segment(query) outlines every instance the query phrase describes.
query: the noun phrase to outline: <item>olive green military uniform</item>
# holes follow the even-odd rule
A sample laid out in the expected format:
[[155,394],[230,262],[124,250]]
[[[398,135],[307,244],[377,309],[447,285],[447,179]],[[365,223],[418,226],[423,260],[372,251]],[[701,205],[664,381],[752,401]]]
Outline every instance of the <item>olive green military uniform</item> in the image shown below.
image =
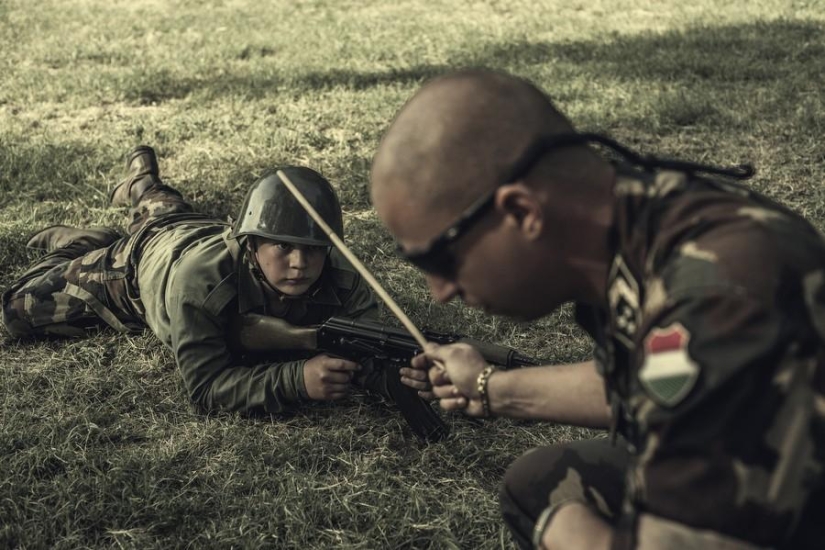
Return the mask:
[[273,315],[297,325],[317,324],[336,314],[355,318],[377,316],[377,304],[363,280],[335,249],[331,251],[320,279],[301,297],[279,300],[268,299],[265,289],[227,223],[194,212],[177,191],[165,185],[155,185],[142,195],[131,211],[130,236],[118,239],[114,236],[99,249],[78,241],[48,253],[2,296],[3,316],[6,327],[13,336],[83,336],[89,329],[105,324],[124,332],[149,328],[172,350],[192,401],[206,410],[228,410],[249,413],[278,413],[307,398],[303,377],[304,354],[284,353],[280,361],[249,365],[244,353],[232,344],[240,315],[250,313]]
[[616,447],[605,439],[533,450],[511,465],[500,494],[505,519],[520,546],[529,547],[560,504],[570,500],[585,502],[615,527],[614,549],[684,549],[825,548],[825,242],[817,231],[797,215],[740,185],[713,181],[677,172],[638,172],[623,168],[615,186],[614,258],[606,292],[608,311],[577,307],[577,320],[596,340],[596,357],[612,407]]

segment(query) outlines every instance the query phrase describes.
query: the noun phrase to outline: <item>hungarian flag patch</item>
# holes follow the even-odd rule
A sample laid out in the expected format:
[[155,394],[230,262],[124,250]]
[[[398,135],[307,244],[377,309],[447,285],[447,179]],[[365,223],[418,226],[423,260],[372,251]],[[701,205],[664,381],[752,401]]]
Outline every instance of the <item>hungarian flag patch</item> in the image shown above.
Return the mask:
[[688,347],[690,333],[682,324],[677,322],[663,328],[654,328],[644,338],[644,349],[645,357],[638,376],[641,384],[652,399],[661,406],[672,407],[678,404],[688,395],[698,379],[700,370],[699,365],[689,356]]

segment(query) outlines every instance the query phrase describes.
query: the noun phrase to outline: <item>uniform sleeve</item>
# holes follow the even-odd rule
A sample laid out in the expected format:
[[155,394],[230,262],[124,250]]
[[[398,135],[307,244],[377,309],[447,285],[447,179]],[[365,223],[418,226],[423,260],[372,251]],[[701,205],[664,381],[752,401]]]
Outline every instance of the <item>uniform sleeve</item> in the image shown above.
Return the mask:
[[613,548],[747,549],[781,545],[803,507],[809,491],[805,478],[814,467],[809,426],[813,404],[809,374],[818,346],[805,338],[806,323],[776,310],[774,306],[737,288],[689,291],[668,299],[667,304],[643,324],[633,378],[630,382],[630,412],[638,424],[637,453],[627,478],[627,497],[635,516],[618,529]]
[[183,297],[186,293],[174,293],[169,301],[168,312],[173,329],[171,346],[191,400],[206,411],[223,410],[252,414],[284,412],[294,405],[307,398],[303,377],[304,360],[262,364],[252,367],[234,364],[232,354],[227,344],[227,320],[225,316],[213,314],[200,305],[192,303]]

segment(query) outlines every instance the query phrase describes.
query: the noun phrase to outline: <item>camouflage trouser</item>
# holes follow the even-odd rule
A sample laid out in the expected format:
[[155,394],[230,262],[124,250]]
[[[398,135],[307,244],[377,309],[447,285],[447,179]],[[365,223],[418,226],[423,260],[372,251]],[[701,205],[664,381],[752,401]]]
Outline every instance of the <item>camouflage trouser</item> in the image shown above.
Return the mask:
[[164,185],[154,185],[141,196],[139,203],[130,210],[129,236],[115,240],[102,248],[92,249],[88,246],[77,242],[49,252],[28,269],[2,296],[2,310],[5,326],[13,337],[66,336],[82,336],[91,328],[108,325],[122,332],[141,330],[144,326],[140,302],[134,279],[136,257],[142,244],[152,231],[176,220],[179,214],[192,212],[192,208],[176,190]]
[[531,449],[508,467],[500,492],[500,502],[504,521],[520,548],[533,548],[534,531],[543,527],[556,506],[571,500],[587,503],[607,521],[614,523],[621,510],[624,494],[625,471],[629,461],[629,455],[622,444],[611,445],[607,439],[575,441],[567,444]]

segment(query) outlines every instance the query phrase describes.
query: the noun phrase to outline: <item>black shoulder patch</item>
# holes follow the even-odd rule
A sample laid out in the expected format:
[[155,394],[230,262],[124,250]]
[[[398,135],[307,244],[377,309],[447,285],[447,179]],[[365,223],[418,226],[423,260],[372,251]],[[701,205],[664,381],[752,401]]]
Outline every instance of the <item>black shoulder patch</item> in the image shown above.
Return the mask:
[[629,351],[635,348],[634,339],[636,331],[640,324],[640,287],[630,268],[625,262],[621,255],[617,255],[609,272],[608,289],[608,300],[611,310],[612,324],[614,335]]
[[236,275],[232,273],[219,282],[209,293],[204,300],[203,306],[205,310],[214,316],[218,316],[223,310],[237,295],[237,290]]

